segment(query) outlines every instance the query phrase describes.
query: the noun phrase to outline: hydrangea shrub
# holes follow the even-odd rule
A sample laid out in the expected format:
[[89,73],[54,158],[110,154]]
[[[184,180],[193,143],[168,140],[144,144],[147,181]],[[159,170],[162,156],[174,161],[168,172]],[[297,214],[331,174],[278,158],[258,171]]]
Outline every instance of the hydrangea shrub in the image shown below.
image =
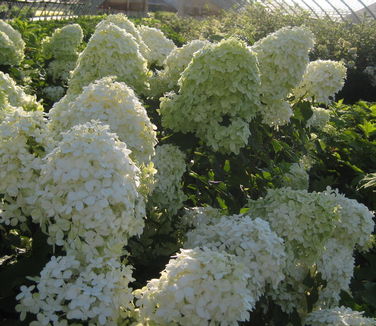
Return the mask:
[[[147,68],[147,63],[145,59],[141,54],[139,50],[139,46],[134,36],[110,22],[102,21],[96,28],[86,47],[79,57],[75,68],[70,79],[68,93],[73,94],[79,94],[84,86],[86,86],[98,79],[108,76],[116,76],[118,80],[124,82],[135,90],[138,94],[144,92],[148,86],[147,82],[149,74]],[[118,63],[113,66],[113,62]]]
[[116,82],[112,77],[105,77],[86,85],[78,96],[68,96],[53,106],[49,113],[49,127],[54,134],[59,135],[62,131],[67,130],[75,125],[87,122],[93,119],[98,120],[110,126],[112,132],[115,132],[121,141],[125,142],[131,151],[131,158],[139,164],[148,164],[154,155],[154,147],[157,143],[155,127],[151,122],[144,107],[132,89],[122,82]]
[[150,50],[149,55],[145,56],[148,61],[149,65],[153,65],[162,66],[164,62],[168,56],[176,47],[174,43],[170,40],[164,36],[163,32],[158,29],[146,26],[141,25],[138,29],[142,40]]
[[175,258],[170,260],[159,279],[150,280],[144,288],[136,291],[137,302],[141,321],[152,321],[164,325],[172,323],[176,323],[183,326],[187,325],[234,324],[238,321],[244,321],[249,320],[249,311],[254,307],[255,301],[248,292],[245,285],[248,276],[247,269],[231,255],[206,248],[194,248],[180,251]]
[[249,123],[256,115],[259,109],[259,97],[260,77],[255,54],[248,49],[245,44],[232,38],[214,45],[208,46],[198,53],[184,71],[179,81],[179,92],[163,98],[161,104],[162,125],[170,129],[184,133],[191,132],[196,134],[204,143],[215,151],[239,153],[240,148],[245,146],[251,133],[249,129]]
[[47,71],[52,77],[53,81],[61,80],[66,82],[70,76],[70,71],[74,69],[79,55],[78,49],[83,40],[83,32],[81,26],[77,24],[70,24],[60,28],[56,29],[50,37],[47,37],[42,40],[42,52],[47,59],[51,59]]
[[[313,44],[313,35],[306,28],[284,28],[264,38],[251,47],[233,38],[216,43],[196,40],[178,49],[158,31],[147,27],[136,27],[125,15],[109,15],[97,26],[73,73],[68,92],[45,116],[34,96],[27,95],[7,74],[0,73],[0,172],[3,181],[0,187],[0,235],[19,239],[24,247],[12,242],[3,251],[17,251],[15,256],[5,256],[0,272],[17,275],[16,283],[2,285],[19,303],[15,308],[23,322],[35,326],[236,325],[240,322],[256,324],[333,325],[367,325],[375,322],[339,305],[342,290],[349,292],[355,265],[354,250],[365,251],[372,247],[373,214],[367,207],[335,190],[310,191],[309,164],[314,156],[313,144],[319,142],[319,130],[326,127],[330,111],[316,106],[322,104],[327,106],[343,80],[344,72],[340,64],[308,63],[308,53]],[[56,65],[65,66],[63,54],[73,53],[81,36],[79,26],[69,26],[56,31],[44,45],[46,57],[62,59]],[[321,72],[331,80],[327,85],[317,85]],[[60,90],[50,85],[45,91],[56,98]],[[147,67],[162,69],[152,76]],[[310,74],[316,76],[309,85]],[[296,90],[304,92],[297,97]]]
[[182,73],[188,65],[192,59],[194,54],[205,46],[210,44],[210,42],[203,40],[194,40],[178,48],[174,48],[169,54],[163,63],[163,69],[157,72],[157,74],[151,78],[150,82],[151,92],[150,92],[153,97],[158,96],[168,91],[174,90],[178,85],[178,81]]
[[24,59],[24,55],[25,43],[22,38],[20,33],[16,30],[10,25],[3,20],[0,20],[0,65],[19,65],[22,61]]

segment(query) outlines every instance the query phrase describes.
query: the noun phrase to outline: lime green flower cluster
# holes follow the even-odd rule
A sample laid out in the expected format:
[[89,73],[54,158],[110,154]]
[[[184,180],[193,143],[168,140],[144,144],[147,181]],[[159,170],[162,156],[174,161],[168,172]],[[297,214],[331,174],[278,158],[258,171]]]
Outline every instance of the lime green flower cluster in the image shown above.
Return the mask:
[[66,81],[68,80],[70,71],[73,70],[76,64],[79,53],[78,52],[78,48],[83,39],[83,31],[79,24],[69,24],[60,29],[61,28],[56,29],[52,35],[42,40],[42,51],[47,59],[54,59],[49,63],[48,70],[49,74],[52,76],[53,80],[59,80]]
[[257,200],[250,200],[247,205],[254,216],[259,216],[269,222],[272,228],[280,237],[284,239],[287,256],[287,266],[285,272],[286,278],[277,289],[271,291],[271,295],[281,306],[284,311],[290,312],[295,308],[300,312],[305,312],[304,299],[307,289],[303,282],[306,276],[314,270],[321,272],[323,279],[327,281],[327,286],[320,295],[318,306],[332,307],[337,304],[341,290],[347,291],[352,276],[354,263],[352,254],[356,246],[367,248],[374,226],[371,212],[363,205],[354,200],[349,199],[330,188],[321,193],[315,192],[310,193],[305,190],[294,190],[290,188],[281,188],[279,189],[270,189],[265,197]]
[[308,54],[314,44],[313,35],[309,30],[303,27],[285,27],[257,42],[252,46],[252,50],[256,52],[260,67],[261,77],[261,89],[263,106],[261,113],[263,116],[263,122],[270,125],[278,126],[288,123],[293,113],[289,103],[284,101],[294,87],[296,87],[301,80],[309,60]]
[[167,128],[185,133],[191,132],[196,134],[206,145],[217,151],[238,153],[241,148],[247,145],[250,134],[249,123],[256,115],[259,109],[260,77],[255,54],[247,48],[245,44],[235,39],[228,39],[214,45],[207,46],[194,56],[187,68],[183,72],[179,81],[179,92],[163,98],[161,104],[162,125]]
[[147,82],[149,75],[146,61],[139,51],[139,46],[134,37],[124,30],[109,22],[101,21],[96,28],[85,49],[80,55],[75,68],[72,73],[72,76],[69,82],[68,94],[79,94],[84,86],[86,86],[98,79],[108,76],[116,76],[118,80],[124,82],[135,90],[138,94],[144,92],[148,86]]
[[3,20],[0,20],[0,65],[19,65],[24,58],[25,43],[22,39],[21,34],[17,31],[11,26]]

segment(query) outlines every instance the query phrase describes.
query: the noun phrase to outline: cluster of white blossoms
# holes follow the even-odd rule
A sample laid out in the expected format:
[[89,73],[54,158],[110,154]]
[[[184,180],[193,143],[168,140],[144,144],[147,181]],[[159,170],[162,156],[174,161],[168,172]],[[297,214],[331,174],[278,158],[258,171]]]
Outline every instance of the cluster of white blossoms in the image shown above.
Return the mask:
[[329,121],[330,119],[330,112],[326,109],[318,107],[311,107],[311,108],[313,112],[312,116],[309,118],[305,126],[309,128],[314,127],[319,129],[323,129]]
[[352,254],[356,246],[367,248],[367,244],[370,239],[374,226],[371,212],[363,205],[354,200],[349,199],[335,191],[329,189],[324,192],[318,193],[314,192],[310,193],[305,190],[294,190],[290,188],[270,189],[265,198],[249,201],[247,206],[252,214],[269,221],[271,227],[285,242],[286,251],[288,258],[285,272],[286,278],[277,290],[273,290],[271,294],[281,305],[283,310],[288,312],[295,308],[299,310],[303,309],[304,297],[307,290],[303,284],[303,280],[314,266],[321,273],[323,278],[328,284],[327,288],[322,291],[318,305],[325,306],[332,306],[338,303],[339,295],[341,290],[347,291],[353,272],[353,266],[354,262]]
[[347,70],[343,62],[327,60],[317,60],[309,63],[303,76],[303,78],[299,85],[292,91],[296,98],[302,98],[311,99],[317,103],[330,104],[335,95],[344,85]]
[[25,43],[22,39],[21,34],[10,25],[3,20],[0,20],[0,65],[19,65],[24,58]]
[[272,100],[268,102],[266,100],[261,108],[260,113],[261,111],[262,119],[263,123],[276,127],[284,125],[290,122],[290,119],[293,114],[293,109],[291,105],[288,101],[282,100]]
[[239,153],[240,149],[247,145],[250,134],[249,123],[256,115],[259,109],[259,93],[260,79],[256,55],[248,49],[244,43],[234,39],[228,39],[214,45],[209,45],[196,54],[188,66],[183,72],[179,81],[180,88],[178,94],[174,93],[167,97],[162,98],[160,110],[162,118],[162,125],[170,129],[184,133],[193,132],[208,146],[214,150],[226,153]]
[[133,297],[128,284],[133,281],[131,267],[129,266],[124,267],[115,259],[89,258],[78,259],[73,255],[52,257],[40,273],[40,277],[36,278],[37,286],[33,285],[28,287],[22,286],[21,291],[15,298],[21,302],[16,307],[16,311],[20,312],[20,319],[24,320],[28,311],[36,315],[37,320],[31,323],[32,326],[51,326],[84,325],[76,322],[81,319],[85,325],[88,320],[91,326],[117,326],[121,308],[131,310]]
[[126,15],[119,13],[120,14],[115,14],[109,15],[102,21],[112,23],[118,27],[122,29],[127,33],[131,34],[134,38],[139,46],[139,50],[142,56],[147,60],[148,60],[150,55],[152,55],[149,48],[144,42],[137,27],[133,24],[133,22],[128,19]]
[[67,81],[69,77],[70,71],[74,69],[78,58],[78,48],[83,39],[83,31],[79,24],[69,24],[60,29],[61,28],[56,29],[52,35],[42,40],[42,50],[46,58],[51,58],[54,60],[49,63],[48,72],[52,77],[53,80],[58,80]]
[[159,208],[167,210],[173,216],[183,205],[184,200],[187,198],[182,189],[182,177],[186,170],[185,155],[178,147],[171,144],[156,146],[156,154],[153,159],[154,167],[156,168],[157,172],[155,176],[155,186],[150,198],[151,202]]
[[331,239],[325,244],[323,253],[316,265],[317,267],[317,271],[320,272],[323,280],[327,281],[326,287],[320,291],[318,303],[315,305],[322,307],[330,307],[335,306],[339,303],[341,291],[349,291],[349,287],[352,276],[353,278],[353,273],[355,261],[353,255],[354,248],[352,247],[346,246],[336,239]]
[[169,54],[164,63],[164,69],[158,72],[159,73],[150,80],[151,88],[151,94],[154,96],[158,96],[168,91],[170,91],[176,88],[179,80],[182,73],[190,63],[195,53],[200,50],[205,46],[210,44],[210,42],[205,40],[194,40],[190,42],[179,48],[176,48]]
[[340,220],[336,222],[336,226],[335,231],[331,238],[325,243],[324,250],[320,259],[317,263],[317,271],[321,273],[323,279],[327,282],[327,286],[321,291],[317,305],[321,307],[331,307],[338,304],[340,297],[340,292],[349,290],[350,281],[353,276],[354,262],[353,252],[355,247],[362,250],[367,250],[372,239],[371,235],[374,229],[373,214],[366,206],[352,199],[347,198],[338,192],[328,188],[323,194],[337,203],[340,215]]
[[214,224],[223,216],[220,209],[215,208],[209,206],[205,207],[200,207],[184,208],[184,213],[181,219],[181,223],[183,227],[188,228],[197,228],[205,225]]
[[294,190],[290,188],[281,188],[277,189],[269,189],[267,195],[263,198],[253,201],[249,201],[247,206],[251,210],[248,212],[254,216],[258,216],[268,221],[271,227],[285,242],[285,248],[287,256],[287,265],[284,272],[286,277],[277,289],[272,289],[270,294],[282,308],[285,312],[291,312],[295,307],[299,311],[304,310],[305,296],[305,288],[303,281],[309,272],[311,267],[319,258],[325,244],[331,236],[335,228],[335,221],[340,219],[338,208],[331,198],[321,193],[309,193],[305,190]]
[[257,55],[261,76],[261,102],[264,104],[261,110],[263,117],[263,122],[267,124],[276,126],[288,123],[293,113],[288,103],[284,100],[295,86],[296,87],[301,80],[309,60],[308,54],[314,43],[314,36],[309,30],[303,27],[285,27],[269,35],[255,43],[251,48]]
[[126,244],[129,237],[141,234],[144,226],[144,207],[143,198],[139,194],[137,188],[139,184],[139,170],[129,158],[129,151],[124,143],[119,141],[116,135],[109,132],[109,127],[94,121],[75,126],[63,135],[63,138],[54,149],[45,157],[45,161],[41,168],[39,183],[39,188],[35,193],[34,203],[36,207],[32,212],[33,219],[44,227],[49,237],[48,243],[63,246],[66,250],[73,249],[86,254],[95,256],[107,254],[111,256],[120,256],[122,248]]
[[213,224],[201,225],[187,233],[187,240],[184,245],[186,248],[205,247],[217,251],[224,252],[234,255],[247,269],[249,276],[247,287],[251,296],[257,301],[264,292],[267,283],[275,289],[284,278],[284,270],[286,258],[283,241],[277,234],[270,229],[269,223],[259,218],[253,218],[243,215],[234,215],[232,216],[223,216],[219,219],[214,220]]
[[365,205],[360,203],[353,199],[346,198],[344,195],[339,193],[338,190],[332,190],[329,186],[324,193],[327,197],[332,197],[334,201],[338,204],[341,218],[337,221],[336,228],[337,231],[334,236],[342,245],[352,248],[356,247],[361,250],[368,250],[370,243],[372,240],[371,234],[374,230],[375,224],[373,220],[373,214]]
[[375,87],[376,87],[376,66],[367,66],[363,71],[369,78],[372,86]]
[[303,165],[304,164],[298,163],[293,163],[290,167],[288,172],[287,173],[283,175],[282,186],[285,187],[290,187],[290,188],[298,190],[299,189],[303,190],[307,190],[309,185],[309,175]]
[[83,32],[81,26],[78,24],[70,24],[60,28],[56,28],[51,37],[47,37],[42,40],[42,50],[44,55],[49,58],[61,59],[74,55],[78,56],[78,48],[81,43],[83,39]]
[[22,87],[18,86],[14,80],[7,74],[0,71],[0,91],[3,95],[1,102],[2,106],[6,103],[12,106],[17,107],[21,107],[27,111],[38,110],[43,110],[42,106],[38,103],[35,96],[26,94]]
[[61,99],[64,95],[65,93],[65,89],[61,86],[48,86],[43,89],[43,91],[44,95],[50,100],[54,102],[56,102]]
[[152,124],[144,107],[137,97],[132,89],[122,82],[115,82],[113,77],[105,77],[84,87],[81,94],[73,97],[69,96],[65,98],[60,102],[55,104],[49,113],[50,122],[49,126],[53,133],[58,135],[63,131],[69,129],[75,125],[84,123],[93,120],[98,120],[105,124],[109,125],[112,132],[116,133],[120,140],[127,144],[128,149],[132,151],[130,158],[139,164],[143,163],[148,164],[154,154],[154,147],[157,143],[156,134],[156,126]]
[[164,62],[167,57],[176,47],[173,41],[165,37],[165,36],[161,30],[143,25],[137,28],[143,41],[149,49],[150,53],[146,59],[148,60],[148,64],[150,65],[154,64],[158,66],[162,66]]
[[149,74],[146,61],[139,51],[139,46],[135,38],[124,30],[110,22],[103,21],[97,25],[95,31],[84,50],[80,55],[75,68],[72,73],[72,76],[69,82],[68,94],[78,94],[82,92],[82,88],[88,85],[96,80],[106,76],[116,76],[118,81],[122,81],[135,90],[137,94],[143,93],[148,86],[147,81]]
[[32,112],[25,111],[21,108],[12,107],[4,112],[3,111],[0,126],[0,194],[4,195],[0,202],[0,223],[14,226],[20,223],[26,222],[26,216],[30,215],[30,207],[26,199],[34,193],[40,168],[41,158],[50,143],[48,136],[45,119],[42,112],[38,111]]
[[247,321],[250,315],[249,311],[255,307],[255,300],[248,292],[246,286],[249,275],[246,267],[233,256],[226,253],[214,251],[207,248],[195,248],[193,249],[183,250],[170,260],[161,274],[160,278],[150,280],[144,288],[135,291],[135,295],[138,299],[136,303],[139,308],[141,322],[150,320],[160,325],[177,324],[184,326],[197,325],[201,326],[214,325],[238,325],[237,321]]
[[110,133],[109,126],[93,120],[84,124],[76,125],[63,134],[63,138],[45,157],[40,169],[38,183],[27,199],[29,204],[34,205],[30,211],[33,221],[40,224],[43,230],[48,236],[48,243],[63,247],[67,255],[52,258],[42,271],[39,278],[35,278],[37,285],[22,288],[17,298],[20,302],[16,309],[21,313],[22,320],[28,312],[36,315],[35,326],[65,326],[80,320],[93,326],[106,325],[117,326],[121,310],[132,309],[133,296],[128,284],[133,280],[130,266],[123,266],[120,259],[124,253],[123,249],[131,236],[142,234],[145,213],[144,198],[138,192],[140,172],[129,157],[130,152],[124,143],[119,140],[116,134]]
[[348,308],[342,306],[331,309],[325,309],[314,311],[308,314],[305,320],[305,325],[308,326],[373,326],[376,324],[376,320],[374,318],[370,318],[364,317],[362,312],[354,311],[352,309]]

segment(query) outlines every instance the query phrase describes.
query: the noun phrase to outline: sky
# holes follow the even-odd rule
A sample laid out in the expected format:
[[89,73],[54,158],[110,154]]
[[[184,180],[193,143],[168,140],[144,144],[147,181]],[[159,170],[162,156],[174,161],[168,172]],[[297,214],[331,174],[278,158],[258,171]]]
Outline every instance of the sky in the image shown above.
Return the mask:
[[[344,5],[342,1],[338,0],[314,0],[325,10],[329,10],[333,11],[333,9],[328,2],[329,2],[334,6],[339,9],[345,10],[348,11],[349,9]],[[376,0],[360,0],[362,1],[354,0],[344,0],[354,11],[363,8],[362,2],[366,5],[369,5],[373,3],[376,3]],[[307,7],[303,4],[305,2],[314,9],[319,9],[317,5],[316,6],[313,0],[303,0],[305,1],[299,0],[284,0],[284,2],[288,3],[293,4],[294,2],[302,5],[302,7]],[[276,2],[283,3],[283,1],[279,0]]]

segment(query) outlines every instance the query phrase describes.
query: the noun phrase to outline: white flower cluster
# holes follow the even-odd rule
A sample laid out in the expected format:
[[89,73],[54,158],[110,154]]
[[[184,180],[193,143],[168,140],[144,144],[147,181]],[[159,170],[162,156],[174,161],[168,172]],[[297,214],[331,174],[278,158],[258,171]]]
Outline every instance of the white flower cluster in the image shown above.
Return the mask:
[[269,189],[266,197],[255,201],[249,201],[248,204],[250,214],[261,217],[269,222],[271,227],[280,237],[284,239],[287,256],[287,264],[285,272],[286,279],[280,285],[277,289],[273,289],[270,294],[282,308],[284,311],[289,312],[295,307],[299,310],[304,309],[305,295],[305,288],[303,281],[312,266],[320,257],[324,246],[333,233],[335,226],[335,222],[340,219],[338,209],[333,199],[321,193],[309,193],[305,190],[293,190],[290,188],[280,188],[278,189]]
[[376,87],[376,66],[368,66],[364,69],[363,73],[367,74],[369,76],[371,83],[372,86],[375,87]]
[[354,260],[353,255],[354,247],[363,250],[368,250],[372,240],[372,235],[375,225],[372,212],[364,205],[339,193],[328,188],[324,193],[335,201],[338,205],[341,218],[336,224],[336,230],[330,240],[325,245],[325,250],[320,260],[317,264],[318,271],[321,272],[323,279],[327,281],[327,287],[320,293],[319,304],[322,306],[330,306],[338,304],[341,291],[348,291],[350,282],[353,275]]
[[259,218],[254,219],[249,216],[239,215],[225,216],[213,221],[213,224],[203,225],[187,233],[187,240],[184,246],[187,248],[204,247],[217,251],[222,251],[235,256],[247,269],[249,276],[247,287],[251,296],[257,301],[264,292],[266,284],[271,285],[275,289],[284,278],[283,272],[286,261],[283,240],[276,235],[270,228],[269,223]]
[[261,90],[262,96],[261,100],[264,105],[261,111],[264,123],[275,126],[282,125],[288,122],[293,113],[288,103],[283,101],[295,86],[296,87],[301,80],[309,60],[308,53],[314,44],[313,35],[310,31],[303,27],[285,27],[271,34],[255,43],[251,48],[256,53],[260,68],[261,76]]
[[176,47],[173,41],[165,37],[165,36],[161,30],[143,25],[137,28],[143,41],[150,50],[150,52],[147,58],[149,65],[154,64],[158,66],[162,66],[164,62],[167,57]]
[[76,125],[66,132],[55,148],[46,155],[40,169],[40,175],[36,189],[28,198],[28,203],[32,204],[31,216],[35,222],[39,222],[48,236],[48,243],[64,247],[67,256],[53,257],[36,280],[37,286],[21,287],[21,292],[17,297],[21,303],[16,308],[21,314],[22,320],[28,312],[36,314],[35,326],[65,326],[78,320],[89,321],[89,325],[96,326],[102,325],[117,326],[121,309],[132,309],[133,296],[128,285],[132,280],[131,267],[124,267],[121,262],[123,247],[127,244],[129,237],[141,234],[143,229],[145,210],[143,197],[138,192],[140,171],[129,158],[130,152],[124,143],[118,140],[117,135],[109,132],[109,126],[93,120],[84,124]]
[[281,188],[277,189],[269,189],[266,196],[257,200],[250,200],[247,205],[250,209],[250,213],[254,216],[258,216],[266,220],[270,223],[272,230],[275,230],[279,236],[283,238],[286,242],[287,251],[291,258],[296,259],[310,267],[317,257],[318,258],[325,243],[332,235],[336,225],[336,222],[340,220],[340,214],[338,205],[333,198],[324,193],[320,193],[314,192],[310,193],[306,190],[294,190],[290,188]]
[[209,206],[205,207],[200,207],[184,208],[184,213],[181,218],[181,222],[183,227],[192,228],[196,228],[207,225],[211,224],[215,224],[223,215],[220,210]]
[[238,325],[237,321],[245,321],[249,319],[249,311],[255,306],[255,301],[249,294],[246,287],[248,275],[247,269],[234,256],[224,253],[213,251],[207,248],[183,250],[177,254],[175,258],[170,260],[159,279],[150,280],[144,288],[135,291],[135,295],[138,299],[137,304],[140,308],[140,315],[142,320],[149,320],[164,325],[177,323],[182,326],[195,325],[203,326],[212,325]]
[[290,311],[294,308],[303,309],[301,305],[304,301],[304,296],[306,289],[302,281],[314,266],[322,275],[323,279],[327,281],[328,285],[320,295],[319,305],[331,306],[338,303],[340,290],[347,290],[352,276],[354,261],[352,255],[355,246],[366,246],[371,236],[374,226],[371,212],[363,205],[354,200],[349,199],[335,191],[329,189],[321,193],[309,193],[305,190],[294,190],[290,188],[281,188],[274,190],[270,189],[265,197],[255,201],[249,201],[248,206],[252,215],[261,217],[269,222],[272,228],[280,237],[284,239],[288,261],[285,273],[286,279],[276,291],[272,291],[272,295],[281,305],[285,311]]
[[81,320],[90,321],[89,325],[94,326],[104,325],[109,326],[117,326],[120,311],[119,307],[127,309],[132,307],[133,296],[128,285],[133,280],[130,266],[122,267],[120,263],[115,259],[92,258],[82,262],[72,255],[52,257],[41,272],[37,287],[33,285],[28,287],[22,286],[21,291],[15,298],[21,302],[16,306],[16,310],[21,313],[21,320],[25,319],[27,311],[37,315],[37,321],[30,324],[36,326],[67,326],[69,321]]
[[98,120],[105,124],[109,125],[112,132],[116,133],[121,141],[126,143],[128,148],[132,151],[130,158],[139,164],[143,163],[148,164],[154,154],[154,147],[157,142],[155,129],[157,128],[151,123],[146,111],[132,89],[125,84],[120,82],[115,82],[113,77],[105,77],[84,87],[81,94],[73,97],[69,96],[53,106],[49,113],[50,121],[49,126],[54,134],[59,134],[63,131],[69,129],[75,125],[84,123],[93,120]]
[[61,86],[48,86],[43,89],[43,93],[45,94],[46,98],[50,99],[51,101],[56,102],[61,99],[64,95],[65,93],[65,89]]
[[210,44],[210,42],[201,40],[194,40],[190,42],[179,48],[176,48],[169,54],[164,63],[164,69],[155,76],[150,80],[151,88],[151,92],[153,96],[157,96],[172,90],[176,88],[179,80],[182,73],[190,63],[195,53],[200,50],[205,46]]
[[77,24],[70,24],[60,28],[56,28],[51,37],[47,37],[42,40],[42,50],[45,56],[49,58],[62,59],[73,56],[73,57],[77,57],[78,53],[77,50],[83,39],[83,32],[81,26]]
[[368,249],[369,242],[371,242],[372,237],[371,235],[374,229],[373,215],[365,205],[359,203],[355,200],[346,198],[345,196],[329,188],[323,193],[337,203],[340,215],[340,220],[336,222],[336,227],[331,239],[325,243],[324,250],[321,258],[317,263],[317,269],[321,274],[323,279],[327,281],[327,287],[320,292],[318,305],[322,307],[330,307],[339,303],[341,291],[348,291],[351,279],[353,275],[354,262],[353,253],[355,247],[362,249]]
[[12,106],[17,107],[21,107],[27,111],[36,110],[43,110],[42,106],[38,103],[35,96],[29,95],[25,93],[22,87],[18,86],[14,80],[7,74],[0,71],[0,93],[2,93],[3,97],[0,103],[3,106],[6,102]]
[[350,282],[353,275],[354,266],[355,260],[354,262],[353,252],[354,248],[347,246],[335,239],[330,239],[325,245],[323,254],[317,262],[317,271],[320,272],[323,280],[327,281],[327,285],[319,294],[319,299],[317,305],[321,307],[331,307],[337,305],[340,299],[340,291],[349,291]]
[[330,119],[330,114],[328,110],[323,108],[317,107],[311,107],[311,108],[313,112],[312,116],[309,118],[305,126],[309,128],[314,127],[319,129],[323,129]]
[[342,306],[331,309],[326,309],[314,311],[309,314],[305,320],[305,325],[308,326],[373,326],[376,324],[376,320],[373,318],[368,318],[364,317],[362,312],[354,311],[348,308]]
[[24,58],[25,43],[22,39],[21,34],[17,31],[10,25],[3,20],[0,20],[0,65],[19,65]]
[[157,172],[155,176],[156,182],[150,199],[153,204],[160,208],[165,209],[172,215],[174,215],[181,208],[186,197],[182,189],[181,179],[186,170],[185,155],[178,147],[171,144],[156,146],[156,154],[153,160]]
[[31,208],[28,204],[28,197],[34,193],[40,168],[41,158],[49,143],[45,119],[42,112],[38,111],[32,112],[25,111],[21,108],[14,108],[2,113],[2,120],[0,124],[0,194],[4,195],[0,202],[0,223],[14,226],[20,223],[26,222],[26,216],[30,215]]
[[115,14],[107,16],[104,20],[104,23],[108,22],[112,23],[118,27],[122,29],[127,33],[131,34],[134,38],[139,46],[139,50],[142,56],[147,60],[148,60],[149,56],[152,55],[149,48],[144,42],[137,27],[133,24],[133,22],[128,19],[126,15],[119,13],[120,14]]
[[353,199],[346,198],[344,195],[339,193],[338,190],[333,190],[328,187],[324,194],[333,198],[339,207],[339,210],[341,218],[336,225],[336,232],[334,237],[343,245],[352,248],[356,246],[360,249],[368,249],[369,242],[371,241],[371,234],[374,230],[375,224],[373,220],[373,213],[364,205]]
[[309,185],[309,175],[306,170],[301,163],[292,163],[289,170],[283,177],[283,187],[290,187],[290,188],[298,190],[298,189],[307,190]]
[[161,107],[162,125],[175,131],[179,131],[184,133],[193,132],[207,145],[215,151],[239,153],[240,149],[247,145],[250,134],[249,123],[256,115],[259,109],[259,94],[260,78],[255,54],[248,49],[244,43],[234,39],[227,39],[215,45],[207,46],[194,56],[190,64],[184,71],[179,82],[180,86],[179,93],[162,98]]
[[265,103],[263,99],[264,104],[260,110],[262,117],[263,123],[276,127],[284,125],[289,123],[290,119],[293,114],[293,110],[291,105],[288,101],[282,100],[277,100],[265,101]]
[[332,100],[337,92],[342,89],[345,81],[347,69],[342,62],[327,60],[317,60],[308,64],[301,83],[293,90],[294,95],[299,98],[304,98],[311,99],[317,103],[329,104]]
[[39,181],[40,190],[36,191],[34,200],[37,208],[33,210],[32,216],[35,221],[46,227],[49,238],[47,242],[61,246],[66,250],[70,249],[85,253],[86,256],[99,256],[108,255],[112,257],[117,257],[121,255],[123,246],[127,244],[127,239],[132,236],[141,234],[144,226],[144,202],[137,190],[139,183],[139,170],[129,158],[129,151],[124,143],[119,141],[116,135],[109,132],[109,127],[103,125],[98,122],[93,121],[84,124],[75,126],[63,135],[62,141],[58,143],[57,147],[45,157],[45,162],[42,166]]
[[144,92],[147,87],[147,80],[149,75],[146,61],[139,51],[139,46],[134,37],[124,30],[109,22],[102,21],[97,27],[84,50],[80,55],[75,69],[73,70],[69,85],[68,94],[79,94],[84,86],[88,85],[92,82],[106,76],[116,76],[118,80],[124,82],[138,93]]

